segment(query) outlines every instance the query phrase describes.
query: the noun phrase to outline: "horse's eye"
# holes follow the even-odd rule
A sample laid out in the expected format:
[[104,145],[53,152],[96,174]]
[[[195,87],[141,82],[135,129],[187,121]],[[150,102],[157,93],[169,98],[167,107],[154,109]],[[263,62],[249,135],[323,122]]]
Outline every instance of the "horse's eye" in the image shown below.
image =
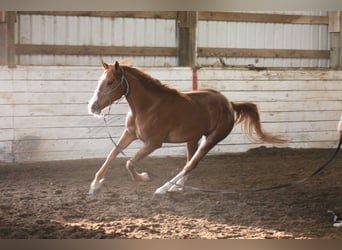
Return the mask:
[[110,81],[106,84],[109,86],[113,84],[113,81]]

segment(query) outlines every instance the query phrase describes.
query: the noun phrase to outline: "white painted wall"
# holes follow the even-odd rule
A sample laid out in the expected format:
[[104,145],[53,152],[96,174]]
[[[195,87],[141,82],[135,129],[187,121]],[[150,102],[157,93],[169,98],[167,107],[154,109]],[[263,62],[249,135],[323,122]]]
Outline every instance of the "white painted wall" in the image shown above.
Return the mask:
[[[96,118],[88,114],[87,103],[96,87],[99,78],[102,72],[100,67],[37,67],[20,66],[15,69],[9,69],[5,67],[0,67],[0,161],[34,161],[76,159],[100,157],[105,157],[112,147],[102,120]],[[145,68],[148,73],[182,90],[191,90],[192,82],[192,71],[188,68]],[[113,105],[112,114],[109,120],[109,124],[113,137],[117,140],[123,130],[125,116],[129,107],[123,99],[121,103]],[[183,153],[183,147],[171,145],[156,152],[155,155],[167,155],[171,146],[173,152]],[[128,155],[134,152],[141,144],[135,142],[127,151]]]
[[[91,97],[101,73],[101,67],[84,67],[20,66],[12,70],[4,66],[0,70],[0,162],[13,162],[59,160],[93,158],[104,158],[112,147],[102,120],[95,118],[87,113],[87,102]],[[258,71],[227,69],[202,68],[198,72],[198,87],[208,87],[221,91],[232,101],[250,101],[259,105],[263,125],[267,131],[282,135],[290,140],[288,147],[297,148],[332,148],[336,146],[337,140],[336,125],[342,111],[342,71],[316,70],[307,71],[295,70],[278,70]],[[188,68],[154,68],[145,67],[144,69],[153,76],[184,91],[192,90],[192,70]],[[250,143],[241,131],[241,127],[237,126],[227,138],[210,152],[212,153],[239,152],[264,145]],[[127,104],[123,101],[113,106],[109,122],[112,135],[117,140],[123,130],[125,114],[128,110]],[[161,149],[156,151],[153,155],[163,156],[176,155],[187,155],[184,145],[167,144]],[[141,142],[135,142],[125,152],[131,156],[141,146]],[[275,145],[265,145],[271,148]]]
[[[266,131],[281,135],[289,140],[289,144],[283,146],[294,148],[335,148],[338,138],[336,130],[337,123],[342,112],[342,71],[310,70],[303,71],[299,70],[275,70],[259,71],[219,69],[207,68],[198,71],[199,87],[209,87],[221,91],[230,101],[242,101],[253,102],[257,104],[260,111],[262,123]],[[232,136],[228,136],[213,152],[225,152],[246,150],[261,145],[254,145],[249,142],[246,137],[241,135],[241,127],[239,125],[233,129]],[[277,147],[283,147],[278,144]]]

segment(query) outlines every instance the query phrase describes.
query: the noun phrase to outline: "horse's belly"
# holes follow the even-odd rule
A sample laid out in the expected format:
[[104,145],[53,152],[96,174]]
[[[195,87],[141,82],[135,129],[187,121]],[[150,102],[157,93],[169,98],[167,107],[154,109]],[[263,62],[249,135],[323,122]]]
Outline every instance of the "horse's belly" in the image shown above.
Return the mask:
[[167,141],[167,142],[174,143],[178,143],[187,142],[196,139],[200,139],[202,136],[207,134],[208,130],[208,128],[207,123],[205,119],[200,119],[197,117],[191,117],[191,115],[188,116],[189,119],[183,120],[179,120],[175,119],[175,125],[170,128],[168,132]]

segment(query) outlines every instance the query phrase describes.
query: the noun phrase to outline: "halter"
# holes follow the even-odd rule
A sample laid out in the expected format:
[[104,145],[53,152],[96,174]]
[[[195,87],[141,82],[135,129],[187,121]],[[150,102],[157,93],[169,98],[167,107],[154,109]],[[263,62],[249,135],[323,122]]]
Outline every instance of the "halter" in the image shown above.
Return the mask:
[[[120,83],[115,86],[114,88],[110,90],[105,92],[101,91],[98,89],[95,90],[95,92],[101,94],[106,97],[109,98],[109,95],[113,92],[120,86],[122,86],[125,91],[124,96],[127,97],[129,93],[129,85],[128,81],[123,72],[121,78]],[[123,71],[123,69],[121,70]],[[125,82],[125,86],[124,84]]]

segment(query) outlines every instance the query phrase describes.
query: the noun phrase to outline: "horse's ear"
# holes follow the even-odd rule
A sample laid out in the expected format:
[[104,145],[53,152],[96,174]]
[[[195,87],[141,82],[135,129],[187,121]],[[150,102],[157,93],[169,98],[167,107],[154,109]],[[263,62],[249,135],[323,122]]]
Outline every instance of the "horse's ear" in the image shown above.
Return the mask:
[[103,59],[101,59],[101,63],[104,70],[107,70],[109,68],[108,64],[103,61]]
[[118,61],[116,61],[115,64],[115,69],[116,71],[120,71],[121,69]]

